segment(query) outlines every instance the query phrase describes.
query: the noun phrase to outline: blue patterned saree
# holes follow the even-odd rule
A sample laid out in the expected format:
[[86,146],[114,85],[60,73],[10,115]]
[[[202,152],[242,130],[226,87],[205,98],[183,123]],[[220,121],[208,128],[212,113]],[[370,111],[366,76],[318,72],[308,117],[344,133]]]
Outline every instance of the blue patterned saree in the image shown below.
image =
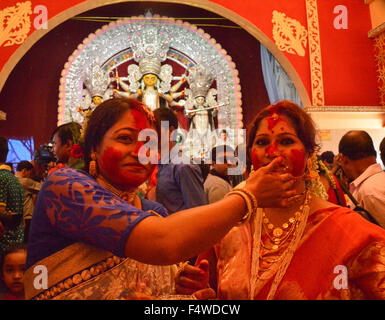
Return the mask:
[[[174,288],[174,278],[177,266],[157,266],[149,265],[124,257],[124,249],[126,240],[133,228],[142,220],[155,214],[167,217],[167,212],[160,204],[142,199],[142,211],[117,197],[99,184],[91,176],[80,170],[64,168],[55,171],[48,177],[39,194],[35,208],[31,225],[31,232],[27,252],[27,270],[25,274],[25,290],[27,299],[118,299],[157,298],[172,295]],[[41,270],[41,266],[46,267],[48,280],[47,286],[43,285],[44,281],[36,281],[42,275],[36,270]]]

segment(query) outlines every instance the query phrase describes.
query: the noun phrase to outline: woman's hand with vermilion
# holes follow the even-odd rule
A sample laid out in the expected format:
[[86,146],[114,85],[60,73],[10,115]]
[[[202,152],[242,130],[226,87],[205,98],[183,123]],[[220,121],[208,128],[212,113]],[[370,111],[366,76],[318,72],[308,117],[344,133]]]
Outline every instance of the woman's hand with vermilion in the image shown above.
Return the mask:
[[281,170],[283,158],[281,157],[277,157],[269,164],[251,173],[246,182],[245,188],[249,191],[253,193],[256,198],[259,207],[287,207],[291,198],[295,197],[297,193],[294,187],[297,180],[294,176],[288,173],[285,173]]

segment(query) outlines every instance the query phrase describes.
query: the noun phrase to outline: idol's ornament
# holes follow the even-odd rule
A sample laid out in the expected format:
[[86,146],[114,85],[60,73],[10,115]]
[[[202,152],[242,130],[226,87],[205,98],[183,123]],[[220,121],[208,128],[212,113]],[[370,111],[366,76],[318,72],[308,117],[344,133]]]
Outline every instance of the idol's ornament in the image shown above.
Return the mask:
[[156,25],[152,24],[145,24],[140,33],[128,37],[131,39],[131,47],[133,51],[133,58],[138,64],[132,64],[127,68],[129,85],[126,84],[118,75],[116,79],[124,91],[115,90],[114,96],[132,97],[142,101],[153,111],[161,106],[159,97],[166,99],[168,106],[174,106],[178,105],[175,100],[183,95],[183,92],[176,92],[185,81],[184,75],[175,85],[171,87],[171,82],[173,79],[173,67],[169,64],[160,64],[166,60],[169,49],[170,36],[158,29]]
[[215,146],[217,138],[216,139],[214,119],[217,115],[219,106],[216,100],[217,90],[211,87],[215,79],[213,72],[210,71],[201,64],[199,64],[191,69],[187,78],[189,89],[185,89],[186,99],[184,104],[185,108],[185,114],[190,120],[190,128],[187,140],[187,146],[189,149],[193,158],[198,158],[208,154],[211,148]]
[[[69,58],[63,69],[59,90],[58,125],[72,121],[82,123],[86,117],[85,110],[92,110],[101,102],[114,96],[123,96],[136,98],[144,102],[153,110],[163,106],[173,108],[183,117],[182,109],[186,108],[186,115],[190,117],[194,127],[201,133],[207,128],[214,129],[213,118],[217,112],[217,128],[236,131],[243,128],[242,117],[240,82],[235,64],[225,50],[209,34],[189,23],[165,17],[147,15],[118,20],[102,27],[91,34],[81,43]],[[211,82],[201,87],[197,70],[204,70],[209,71]],[[194,115],[191,109],[196,109]],[[234,143],[240,142],[235,138]],[[217,111],[215,106],[220,106]]]
[[85,88],[83,92],[84,97],[83,100],[83,107],[91,107],[93,111],[93,109],[103,101],[108,99],[111,97],[113,92],[111,88],[110,89],[111,80],[109,72],[105,72],[99,63],[97,57],[94,64],[86,74],[85,72],[84,82]]
[[85,132],[83,128],[86,128],[90,117],[93,110],[102,102],[111,98],[114,90],[110,87],[111,83],[111,79],[109,73],[104,71],[101,67],[99,63],[98,58],[96,58],[94,63],[89,70],[85,73],[83,82],[85,87],[82,92],[82,105],[78,108],[78,112],[83,116],[83,123],[81,131],[81,138],[84,139]]

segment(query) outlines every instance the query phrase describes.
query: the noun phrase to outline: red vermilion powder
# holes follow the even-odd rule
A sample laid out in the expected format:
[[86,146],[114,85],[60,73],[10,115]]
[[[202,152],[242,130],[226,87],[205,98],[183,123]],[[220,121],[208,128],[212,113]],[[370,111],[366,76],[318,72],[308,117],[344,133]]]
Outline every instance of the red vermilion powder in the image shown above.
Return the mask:
[[124,157],[122,152],[112,147],[109,147],[103,152],[99,166],[100,165],[101,169],[104,171],[111,183],[115,185],[123,191],[127,191],[132,189],[138,186],[144,182],[147,178],[143,171],[146,169],[139,169],[140,165],[139,163],[137,168],[136,166],[133,168],[129,166],[125,167],[121,167],[121,161]]

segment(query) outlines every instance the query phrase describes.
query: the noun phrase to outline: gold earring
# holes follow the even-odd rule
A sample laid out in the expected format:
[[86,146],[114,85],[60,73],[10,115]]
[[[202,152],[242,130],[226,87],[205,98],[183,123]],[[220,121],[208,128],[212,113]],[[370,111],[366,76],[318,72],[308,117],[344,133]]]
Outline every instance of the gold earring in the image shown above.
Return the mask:
[[319,175],[317,170],[318,168],[316,157],[314,154],[313,156],[309,157],[308,161],[307,159],[307,164],[305,176],[305,180],[311,180],[319,178]]
[[89,174],[94,177],[96,177],[97,173],[97,167],[96,156],[94,152],[92,153],[91,154],[91,159],[92,159],[89,164]]

